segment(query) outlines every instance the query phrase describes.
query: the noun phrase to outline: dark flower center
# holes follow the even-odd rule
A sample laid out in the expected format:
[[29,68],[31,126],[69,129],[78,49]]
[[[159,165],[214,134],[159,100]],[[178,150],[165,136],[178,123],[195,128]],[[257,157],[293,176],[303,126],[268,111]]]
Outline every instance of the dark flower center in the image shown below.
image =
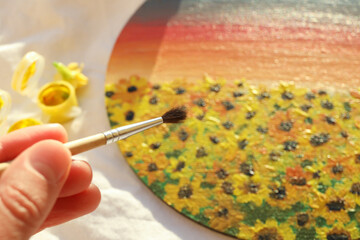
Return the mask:
[[249,164],[244,162],[244,164],[243,162],[240,166],[240,171],[246,175],[249,176],[253,176],[254,174],[254,170],[252,164]]
[[303,177],[293,177],[290,179],[290,183],[293,185],[302,186],[306,185],[307,182],[305,178]]
[[330,110],[332,110],[334,107],[333,103],[331,103],[331,102],[327,100],[323,100],[322,102],[321,100],[321,104],[322,108]]
[[233,97],[235,97],[235,98],[243,96],[245,94],[241,91],[237,91],[233,92]]
[[272,161],[278,161],[280,158],[281,154],[277,152],[273,151],[269,154],[269,159]]
[[310,138],[310,142],[312,146],[320,146],[326,143],[330,140],[330,135],[326,133],[319,133],[321,134],[316,134],[311,136]]
[[284,150],[287,151],[292,151],[296,150],[298,143],[299,142],[293,141],[286,141],[282,144],[284,145]]
[[305,97],[307,100],[311,100],[316,98],[315,94],[311,92],[307,92],[309,93],[306,93]]
[[152,143],[150,146],[150,148],[154,150],[158,149],[161,145],[161,143],[159,142],[154,142],[156,143]]
[[254,111],[249,111],[248,113],[247,111],[245,118],[249,120],[253,118],[256,114],[256,112]]
[[218,84],[214,84],[216,85],[211,86],[210,90],[213,92],[217,92],[216,93],[220,91],[221,90],[221,86]]
[[157,96],[154,96],[150,98],[149,101],[150,104],[155,105],[158,103],[158,99]]
[[335,118],[334,118],[330,116],[326,116],[325,119],[327,123],[331,125],[335,125],[336,123],[336,122]]
[[288,100],[292,100],[294,97],[293,93],[289,92],[290,91],[286,91],[284,92],[283,92],[281,96],[283,98],[281,99]]
[[293,123],[290,121],[283,121],[285,122],[281,122],[279,126],[279,129],[283,131],[289,132],[292,128],[293,127]]
[[227,121],[222,124],[225,128],[229,130],[230,129],[233,127],[233,123],[229,121]]
[[258,100],[269,99],[270,97],[270,93],[266,92],[262,92],[261,94],[257,96]]
[[327,206],[330,211],[337,211],[344,210],[345,208],[345,204],[344,200],[340,199],[332,201],[331,201],[326,204]]
[[260,126],[258,126],[256,130],[260,133],[265,134],[268,132],[268,128]]
[[297,215],[297,223],[299,226],[303,226],[307,223],[309,219],[309,215],[306,213],[301,213]]
[[286,196],[286,191],[285,187],[281,186],[278,188],[272,189],[272,192],[270,193],[270,197],[275,199],[280,200],[284,199]]
[[159,170],[158,169],[157,165],[155,164],[157,163],[150,163],[148,166],[148,171],[151,172]]
[[127,88],[128,93],[129,92],[133,92],[137,91],[137,87],[135,86],[131,86]]
[[278,235],[276,228],[262,228],[257,234],[256,232],[255,239],[258,240],[280,240],[284,239],[282,237]]
[[327,240],[349,240],[349,238],[346,234],[342,233],[330,233],[332,234],[327,234]]
[[303,104],[305,105],[301,105],[300,107],[302,111],[307,112],[309,111],[310,108],[311,110],[312,106],[308,104]]
[[125,152],[125,156],[128,157],[132,157],[133,155],[133,153],[128,151],[129,152]]
[[223,189],[225,193],[230,195],[233,194],[234,187],[233,189],[232,183],[228,182],[223,182],[222,186],[222,190]]
[[180,161],[177,165],[176,167],[176,171],[181,171],[185,166],[185,162],[184,161]]
[[209,139],[210,139],[212,143],[217,144],[220,142],[218,138],[219,137],[214,136],[210,136]]
[[196,158],[199,158],[204,157],[208,155],[204,147],[200,147],[199,149],[198,147],[196,154]]
[[358,181],[357,183],[353,183],[351,187],[350,192],[354,194],[360,195],[360,184]]
[[206,102],[201,98],[198,99],[193,102],[198,106],[201,107],[205,107],[206,106]]
[[341,174],[344,170],[343,166],[341,164],[337,163],[336,165],[332,167],[332,172],[335,174]]
[[242,140],[238,142],[238,147],[242,150],[244,150],[248,144],[249,142],[245,139]]
[[248,191],[249,192],[255,194],[258,192],[260,186],[258,185],[260,184],[250,183],[246,185],[246,187]]
[[128,121],[132,121],[134,119],[135,113],[134,112],[130,110],[131,111],[126,112],[125,117],[126,120]]
[[113,91],[108,91],[105,93],[106,97],[110,98],[111,97],[115,94]]
[[193,191],[190,185],[187,185],[180,187],[178,194],[178,196],[180,199],[189,198],[190,198],[193,193]]
[[355,163],[360,163],[360,154],[356,154],[355,157]]
[[183,129],[181,129],[178,134],[178,138],[182,141],[186,141],[188,137],[188,133]]
[[217,216],[220,217],[227,217],[228,213],[229,212],[227,208],[223,208],[217,212]]
[[175,88],[175,93],[176,95],[180,95],[186,92],[186,90],[182,87],[177,87],[179,88]]
[[217,177],[220,179],[224,179],[229,175],[227,171],[221,168],[221,169],[216,172]]
[[234,108],[234,106],[231,102],[227,101],[223,101],[222,104],[225,108],[226,110],[230,110]]

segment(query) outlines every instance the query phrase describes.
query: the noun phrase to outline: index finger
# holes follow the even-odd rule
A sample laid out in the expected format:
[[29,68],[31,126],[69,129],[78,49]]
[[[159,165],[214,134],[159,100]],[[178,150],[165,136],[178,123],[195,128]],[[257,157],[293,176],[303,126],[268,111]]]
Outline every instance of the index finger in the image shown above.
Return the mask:
[[47,125],[41,125],[33,126],[18,130],[10,133],[0,138],[0,162],[10,161],[17,157],[20,153],[35,143],[47,139],[51,139],[59,141],[65,143],[67,140],[67,134],[64,128],[59,124],[49,124]]

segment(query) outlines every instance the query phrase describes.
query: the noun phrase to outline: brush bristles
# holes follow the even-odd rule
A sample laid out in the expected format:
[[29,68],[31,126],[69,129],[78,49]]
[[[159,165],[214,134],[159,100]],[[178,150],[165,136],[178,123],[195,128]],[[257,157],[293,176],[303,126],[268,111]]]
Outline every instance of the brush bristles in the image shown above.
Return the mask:
[[177,107],[172,109],[167,112],[162,116],[164,124],[165,123],[178,123],[186,119],[187,112],[185,107]]

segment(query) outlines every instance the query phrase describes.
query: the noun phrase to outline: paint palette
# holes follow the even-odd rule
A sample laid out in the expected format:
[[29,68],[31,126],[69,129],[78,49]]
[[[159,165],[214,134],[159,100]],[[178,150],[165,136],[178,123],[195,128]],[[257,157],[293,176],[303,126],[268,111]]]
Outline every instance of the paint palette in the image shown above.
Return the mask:
[[354,2],[337,2],[331,5],[321,0],[306,4],[293,1],[281,4],[275,1],[264,3],[253,1],[147,1],[130,20],[119,36],[110,59],[105,89],[108,115],[112,128],[160,116],[174,106],[187,106],[188,118],[183,124],[164,124],[119,142],[119,146],[126,160],[139,178],[162,200],[181,214],[211,229],[241,239],[360,239],[360,176],[360,152],[358,144],[360,136],[360,94],[356,86],[360,86],[360,44],[359,21],[360,6]]

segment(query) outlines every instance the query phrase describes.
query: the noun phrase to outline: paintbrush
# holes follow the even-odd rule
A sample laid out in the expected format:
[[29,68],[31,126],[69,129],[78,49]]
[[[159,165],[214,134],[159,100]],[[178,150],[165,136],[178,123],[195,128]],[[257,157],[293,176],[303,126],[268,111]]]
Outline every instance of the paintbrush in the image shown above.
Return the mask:
[[[70,151],[72,155],[75,155],[98,147],[119,141],[150,128],[157,126],[163,123],[177,123],[181,122],[186,119],[186,115],[187,113],[185,107],[177,107],[168,111],[160,117],[155,118],[148,120],[132,124],[123,126],[107,131],[83,138],[65,143],[64,144]],[[0,163],[0,175],[5,171],[10,164],[10,162]]]

